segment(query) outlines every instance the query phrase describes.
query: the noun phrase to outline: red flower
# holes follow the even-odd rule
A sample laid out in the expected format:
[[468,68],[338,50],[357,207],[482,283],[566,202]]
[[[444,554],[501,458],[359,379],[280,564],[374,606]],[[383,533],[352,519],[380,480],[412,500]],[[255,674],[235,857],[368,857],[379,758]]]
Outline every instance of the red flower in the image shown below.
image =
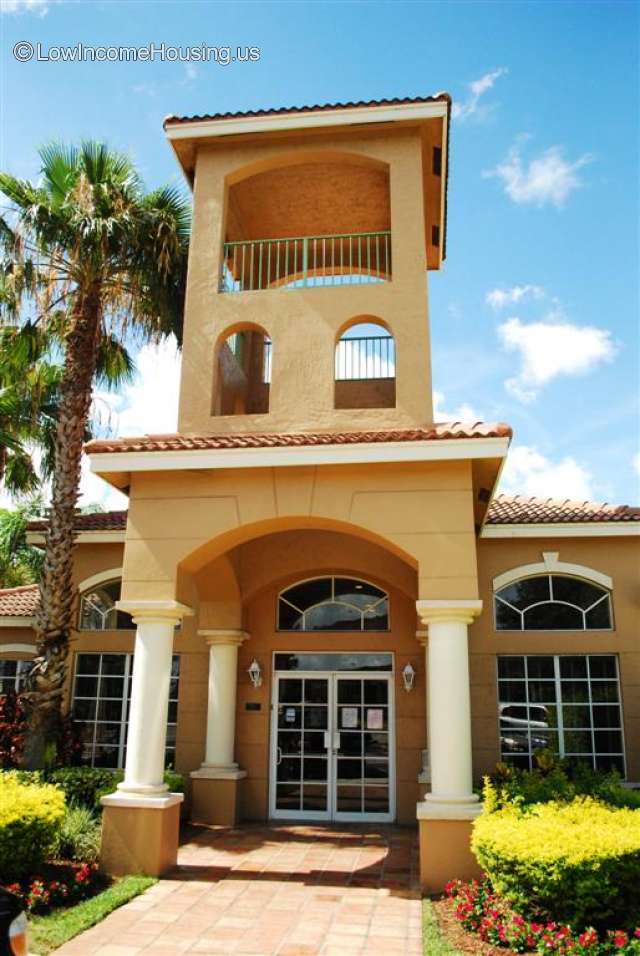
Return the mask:
[[628,937],[625,931],[619,930],[613,931],[612,937],[614,945],[618,948],[620,948],[626,945],[628,941]]

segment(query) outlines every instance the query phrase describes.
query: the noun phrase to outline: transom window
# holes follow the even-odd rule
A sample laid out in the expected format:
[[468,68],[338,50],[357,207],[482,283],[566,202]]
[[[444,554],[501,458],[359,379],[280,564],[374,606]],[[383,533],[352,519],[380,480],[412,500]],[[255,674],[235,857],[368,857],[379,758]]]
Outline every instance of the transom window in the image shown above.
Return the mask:
[[117,610],[115,606],[121,595],[121,579],[117,579],[100,584],[82,595],[80,605],[80,630],[89,630],[135,629],[135,625],[130,615],[124,612]]
[[279,631],[387,631],[389,626],[389,600],[386,592],[366,581],[352,578],[332,576],[306,580],[287,589],[280,594],[278,601],[277,626]]
[[6,659],[0,659],[0,694],[5,694],[12,691],[17,693],[22,690],[25,684],[27,676],[34,662],[27,660]]
[[548,748],[562,757],[585,762],[598,770],[617,769],[624,777],[625,767],[619,685],[618,662],[615,655],[550,655],[546,656],[499,656],[498,661],[498,687],[501,751],[503,761],[530,769],[535,750]]
[[[115,654],[83,653],[77,655],[74,683],[72,715],[83,745],[82,759],[91,766],[115,769],[123,768],[125,760],[133,662],[133,654]],[[175,751],[180,662],[179,656],[174,655],[172,661],[165,759],[166,765],[175,765]]]
[[612,621],[610,593],[605,588],[580,578],[554,574],[546,574],[516,581],[500,589],[495,595],[495,621],[497,630],[584,630],[611,629]]

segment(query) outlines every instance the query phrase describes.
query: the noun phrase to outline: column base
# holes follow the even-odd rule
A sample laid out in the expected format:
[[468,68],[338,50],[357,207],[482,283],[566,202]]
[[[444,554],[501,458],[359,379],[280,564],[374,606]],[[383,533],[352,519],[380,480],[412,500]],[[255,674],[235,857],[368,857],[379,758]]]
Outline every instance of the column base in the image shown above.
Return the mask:
[[243,780],[247,777],[246,771],[240,770],[237,766],[223,767],[204,764],[201,768],[191,773],[191,818],[193,822],[230,827],[235,826],[242,817]]
[[102,836],[100,862],[106,872],[115,876],[144,873],[153,876],[160,876],[176,865],[179,837],[180,806],[184,798],[182,794],[169,794],[157,796],[118,792],[102,797]]
[[426,801],[417,805],[417,816],[419,825],[420,869],[421,887],[426,894],[440,894],[449,880],[458,878],[467,881],[480,878],[482,872],[471,850],[470,844],[473,821],[483,809],[479,803],[455,804]]

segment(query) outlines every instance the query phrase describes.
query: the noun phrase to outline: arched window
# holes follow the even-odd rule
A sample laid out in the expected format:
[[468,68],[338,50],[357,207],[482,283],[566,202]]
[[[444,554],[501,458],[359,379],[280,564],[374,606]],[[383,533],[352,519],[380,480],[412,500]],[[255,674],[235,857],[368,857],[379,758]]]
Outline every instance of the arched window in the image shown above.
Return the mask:
[[117,610],[115,606],[121,595],[121,580],[119,578],[97,584],[82,594],[80,602],[80,617],[79,626],[81,630],[96,631],[122,629],[134,629],[135,625],[130,615],[124,612]]
[[386,592],[364,580],[344,577],[323,577],[303,581],[281,592],[278,601],[277,626],[279,631],[387,631],[389,626],[389,600]]
[[250,327],[233,332],[222,342],[217,355],[216,388],[213,415],[267,414],[269,410],[269,397],[271,377],[272,351],[272,342],[263,330],[257,327]]
[[335,408],[394,408],[396,403],[396,362],[394,338],[386,328],[373,319],[369,321],[360,321],[345,330],[335,345]]
[[612,625],[611,600],[609,590],[597,584],[575,577],[556,574],[545,574],[521,579],[510,583],[495,592],[494,596],[496,630],[587,630],[610,629]]

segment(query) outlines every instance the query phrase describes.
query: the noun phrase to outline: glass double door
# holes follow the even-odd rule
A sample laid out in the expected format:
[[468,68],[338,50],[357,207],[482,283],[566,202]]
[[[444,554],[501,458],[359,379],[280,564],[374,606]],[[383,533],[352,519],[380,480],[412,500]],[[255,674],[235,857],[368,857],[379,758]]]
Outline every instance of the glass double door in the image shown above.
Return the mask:
[[394,765],[392,680],[389,674],[290,673],[275,675],[271,747],[271,778],[270,815],[275,818],[355,821],[366,820],[390,821],[394,819]]

